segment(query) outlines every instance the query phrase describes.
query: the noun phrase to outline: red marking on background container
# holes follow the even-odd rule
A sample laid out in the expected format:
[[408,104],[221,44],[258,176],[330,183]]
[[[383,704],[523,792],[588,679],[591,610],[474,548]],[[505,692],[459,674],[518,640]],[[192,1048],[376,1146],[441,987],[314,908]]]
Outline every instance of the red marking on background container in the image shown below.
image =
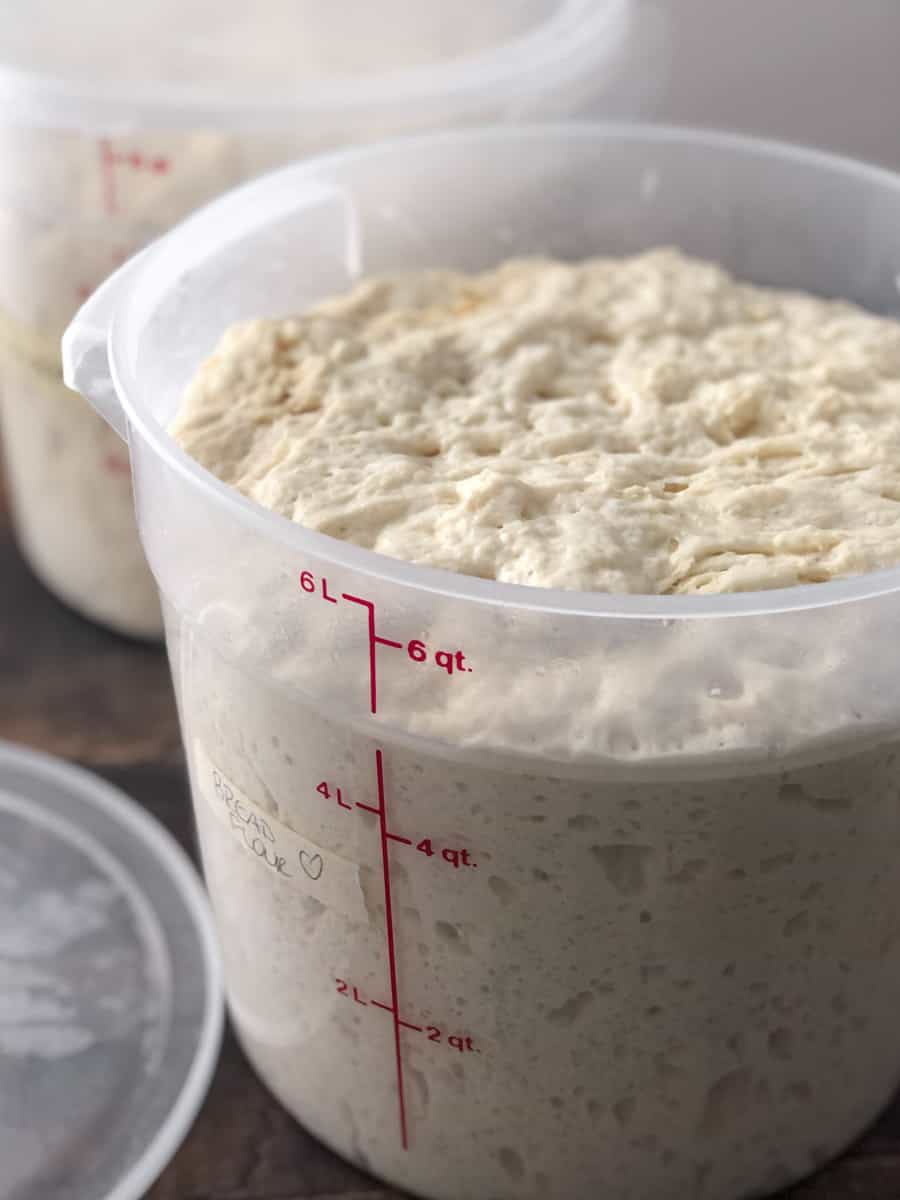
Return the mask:
[[122,455],[111,451],[104,456],[103,463],[104,468],[108,473],[121,476],[127,476],[130,471],[128,459]]
[[101,138],[99,143],[101,162],[101,172],[103,192],[103,207],[107,215],[114,215],[117,211],[117,201],[114,170],[116,161],[116,156],[109,138]]

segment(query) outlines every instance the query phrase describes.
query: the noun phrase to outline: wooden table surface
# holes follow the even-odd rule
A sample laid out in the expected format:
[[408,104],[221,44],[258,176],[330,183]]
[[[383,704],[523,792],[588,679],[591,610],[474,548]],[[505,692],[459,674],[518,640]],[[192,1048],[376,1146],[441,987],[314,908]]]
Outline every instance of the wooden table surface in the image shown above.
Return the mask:
[[[192,825],[174,704],[164,652],[119,638],[83,621],[49,596],[28,571],[14,545],[0,479],[0,738],[21,742],[86,765],[124,789],[155,815],[193,855]],[[257,1081],[229,1032],[208,1098],[190,1135],[147,1197],[152,1200],[400,1200],[400,1193],[382,1186],[338,1159],[295,1124]],[[792,1200],[900,1200],[900,1099],[847,1155],[783,1196]]]

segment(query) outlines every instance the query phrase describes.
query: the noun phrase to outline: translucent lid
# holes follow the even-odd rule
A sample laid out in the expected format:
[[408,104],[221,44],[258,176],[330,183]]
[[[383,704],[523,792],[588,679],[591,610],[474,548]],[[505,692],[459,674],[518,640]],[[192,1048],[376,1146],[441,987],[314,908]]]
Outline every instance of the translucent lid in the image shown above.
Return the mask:
[[629,26],[635,0],[453,0],[286,0],[135,0],[123,5],[104,1],[0,0],[0,109],[8,119],[73,126],[104,124],[268,126],[339,117],[377,128],[380,119],[398,125],[406,108],[420,121],[445,119],[456,110],[482,110],[515,103],[516,96],[562,89],[596,72],[619,47]]
[[184,853],[161,827],[116,789],[91,774],[48,757],[0,742],[0,1197],[4,1200],[139,1200],[180,1145],[206,1093],[218,1053],[223,1021],[223,1002],[214,936],[203,889]]

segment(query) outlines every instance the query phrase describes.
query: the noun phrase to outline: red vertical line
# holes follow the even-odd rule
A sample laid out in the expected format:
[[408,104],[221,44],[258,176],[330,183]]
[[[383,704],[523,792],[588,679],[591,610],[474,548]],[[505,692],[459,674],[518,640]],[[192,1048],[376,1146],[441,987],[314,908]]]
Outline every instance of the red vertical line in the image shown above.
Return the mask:
[[401,1137],[402,1149],[408,1150],[408,1140],[401,1043],[401,1022],[399,1018],[400,1009],[392,903],[388,849],[387,820],[382,751],[376,748],[376,763],[384,887],[387,940],[390,978],[391,1002],[393,1013],[394,1041]]
[[371,602],[368,606],[368,625],[370,669],[370,705],[372,714],[376,714],[377,710],[376,658],[375,610]]
[[376,644],[377,640],[375,632],[375,610],[373,602],[342,592],[342,598],[366,608],[368,617],[369,657],[370,683],[370,709],[372,714],[377,714],[376,656]]
[[117,204],[114,169],[115,165],[115,155],[110,140],[102,137],[99,142],[101,158],[101,169],[102,175],[104,208],[107,215],[114,215],[117,210]]

